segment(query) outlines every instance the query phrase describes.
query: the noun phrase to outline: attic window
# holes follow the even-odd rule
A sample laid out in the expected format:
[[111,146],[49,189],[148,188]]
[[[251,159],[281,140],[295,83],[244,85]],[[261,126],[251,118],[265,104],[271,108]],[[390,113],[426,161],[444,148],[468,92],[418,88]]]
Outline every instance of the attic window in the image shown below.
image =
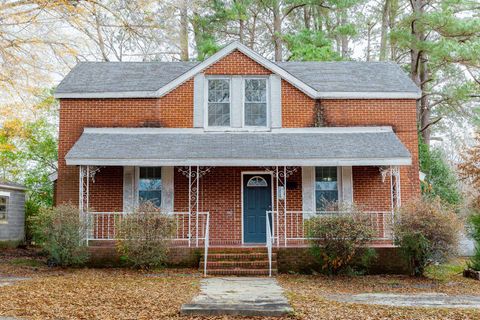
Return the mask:
[[230,79],[208,79],[208,126],[226,127],[230,126]]

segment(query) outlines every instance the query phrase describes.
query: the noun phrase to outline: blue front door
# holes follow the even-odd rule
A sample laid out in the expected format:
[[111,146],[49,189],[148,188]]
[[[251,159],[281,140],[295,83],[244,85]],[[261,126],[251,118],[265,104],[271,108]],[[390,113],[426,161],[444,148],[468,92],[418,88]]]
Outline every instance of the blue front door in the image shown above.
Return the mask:
[[263,174],[251,174],[243,176],[243,202],[244,218],[244,243],[266,243],[266,211],[271,210],[271,176]]

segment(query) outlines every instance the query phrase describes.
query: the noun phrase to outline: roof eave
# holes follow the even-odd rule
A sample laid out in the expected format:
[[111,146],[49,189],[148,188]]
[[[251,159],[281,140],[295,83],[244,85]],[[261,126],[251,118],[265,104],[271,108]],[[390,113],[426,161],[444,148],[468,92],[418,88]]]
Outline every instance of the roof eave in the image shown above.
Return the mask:
[[[312,98],[317,99],[392,99],[418,99],[421,97],[421,93],[417,92],[316,92]],[[55,93],[54,96],[57,99],[101,99],[144,98],[159,98],[158,93],[151,91],[135,91],[133,92],[102,92],[80,93]]]
[[296,159],[220,159],[216,158],[208,159],[204,158],[200,159],[185,159],[181,160],[177,159],[106,159],[84,158],[75,158],[66,156],[66,165],[84,165],[107,166],[187,166],[191,165],[198,166],[368,166],[411,165],[412,161],[410,156],[406,157],[378,158],[349,158],[327,159],[323,158],[313,159],[314,158],[306,159],[302,158]]

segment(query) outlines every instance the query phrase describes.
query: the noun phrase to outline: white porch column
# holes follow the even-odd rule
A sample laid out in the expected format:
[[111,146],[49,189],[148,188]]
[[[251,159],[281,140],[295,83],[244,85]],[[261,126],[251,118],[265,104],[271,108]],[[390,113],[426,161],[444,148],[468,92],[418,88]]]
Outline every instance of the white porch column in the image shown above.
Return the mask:
[[174,167],[170,166],[165,166],[161,168],[162,190],[162,197],[161,201],[162,205],[162,209],[166,212],[169,213],[174,211]]
[[353,204],[353,184],[352,167],[350,166],[342,166],[344,167],[340,167],[341,171],[341,193],[342,199],[341,199],[344,204],[349,205]]
[[302,211],[307,212],[312,212],[316,211],[315,206],[315,167],[309,166],[303,166],[302,169]]
[[135,166],[124,166],[123,169],[123,212],[128,213],[133,211],[135,207]]

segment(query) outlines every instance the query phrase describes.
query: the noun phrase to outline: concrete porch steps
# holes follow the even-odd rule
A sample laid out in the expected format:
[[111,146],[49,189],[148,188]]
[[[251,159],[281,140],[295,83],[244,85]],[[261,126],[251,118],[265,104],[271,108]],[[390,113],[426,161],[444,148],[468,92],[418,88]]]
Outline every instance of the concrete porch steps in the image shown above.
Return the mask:
[[[208,254],[207,269],[207,275],[222,275],[245,276],[269,276],[269,265],[267,249],[264,247],[254,247],[252,248],[212,248]],[[272,274],[277,274],[277,256],[276,252],[272,252]],[[204,267],[204,256],[202,255],[199,268],[202,272]]]

